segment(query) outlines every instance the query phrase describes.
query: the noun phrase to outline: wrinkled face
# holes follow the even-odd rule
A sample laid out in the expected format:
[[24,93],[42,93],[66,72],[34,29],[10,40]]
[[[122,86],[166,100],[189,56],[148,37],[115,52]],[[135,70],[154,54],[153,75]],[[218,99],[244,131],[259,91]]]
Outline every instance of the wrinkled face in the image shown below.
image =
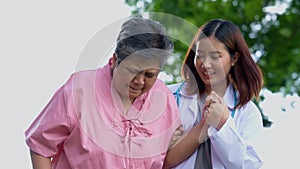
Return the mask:
[[196,52],[195,61],[194,59],[195,66],[200,77],[206,86],[210,86],[227,85],[227,78],[230,70],[237,60],[237,57],[235,56],[231,58],[229,53],[226,49],[225,45],[221,42],[214,38],[203,38],[197,43],[196,48]]
[[117,67],[116,65],[113,71],[113,83],[115,87],[118,91],[120,93],[121,97],[125,97],[130,99],[132,101],[137,97],[143,94],[151,89],[156,80],[160,70],[160,63],[158,59],[146,59],[142,57],[136,56],[131,56],[123,60]]

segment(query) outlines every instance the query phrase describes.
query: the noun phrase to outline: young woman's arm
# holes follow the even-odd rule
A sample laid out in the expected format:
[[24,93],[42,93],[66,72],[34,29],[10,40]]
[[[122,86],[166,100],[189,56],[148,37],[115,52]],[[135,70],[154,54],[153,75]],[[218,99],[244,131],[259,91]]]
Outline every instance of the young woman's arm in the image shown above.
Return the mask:
[[51,159],[46,157],[44,157],[38,154],[31,150],[30,151],[31,159],[32,161],[33,169],[49,169],[53,168],[51,166]]
[[164,169],[168,169],[177,165],[186,159],[195,152],[195,151],[202,142],[204,142],[207,137],[207,130],[209,126],[205,123],[201,123],[192,128],[186,135],[183,135],[167,153],[164,163]]

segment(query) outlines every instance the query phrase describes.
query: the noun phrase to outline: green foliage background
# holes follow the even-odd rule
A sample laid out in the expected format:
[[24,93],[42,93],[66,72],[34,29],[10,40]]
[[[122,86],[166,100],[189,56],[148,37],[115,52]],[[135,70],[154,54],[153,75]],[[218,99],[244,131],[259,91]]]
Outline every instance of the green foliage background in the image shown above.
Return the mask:
[[[220,0],[131,0],[125,0],[126,4],[133,7],[132,13],[155,12],[171,14],[180,17],[198,27],[209,20],[217,18],[231,20],[239,26],[254,58],[263,70],[265,77],[265,87],[273,92],[282,92],[285,94],[300,93],[300,32],[299,33],[300,25],[300,0]],[[187,44],[175,39],[175,54],[180,58],[165,67],[165,71],[175,76],[169,83],[174,83],[181,80],[180,75],[180,68],[189,44]],[[186,38],[185,30],[183,24],[179,25],[175,25],[167,31],[178,32],[184,37],[181,38]],[[267,121],[264,126],[268,126]]]

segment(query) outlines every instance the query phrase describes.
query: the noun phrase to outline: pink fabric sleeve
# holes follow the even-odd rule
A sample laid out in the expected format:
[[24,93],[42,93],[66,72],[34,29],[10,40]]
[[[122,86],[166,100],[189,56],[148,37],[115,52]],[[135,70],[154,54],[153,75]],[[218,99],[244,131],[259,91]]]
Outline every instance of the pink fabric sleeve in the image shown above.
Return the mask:
[[60,147],[61,149],[62,144],[69,134],[71,129],[70,126],[70,120],[67,113],[67,104],[66,106],[67,99],[65,93],[65,85],[59,89],[54,95],[46,106],[42,111],[25,132],[26,142],[30,149],[35,152],[45,157],[52,157],[59,152]]

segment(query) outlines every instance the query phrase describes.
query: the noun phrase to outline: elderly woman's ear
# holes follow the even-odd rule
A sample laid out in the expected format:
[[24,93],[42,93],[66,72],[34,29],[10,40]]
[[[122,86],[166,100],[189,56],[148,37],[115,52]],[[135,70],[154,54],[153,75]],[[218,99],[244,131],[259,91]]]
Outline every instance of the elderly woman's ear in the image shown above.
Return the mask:
[[113,55],[114,56],[109,59],[109,64],[112,69],[115,68],[116,64],[117,57],[115,52]]

